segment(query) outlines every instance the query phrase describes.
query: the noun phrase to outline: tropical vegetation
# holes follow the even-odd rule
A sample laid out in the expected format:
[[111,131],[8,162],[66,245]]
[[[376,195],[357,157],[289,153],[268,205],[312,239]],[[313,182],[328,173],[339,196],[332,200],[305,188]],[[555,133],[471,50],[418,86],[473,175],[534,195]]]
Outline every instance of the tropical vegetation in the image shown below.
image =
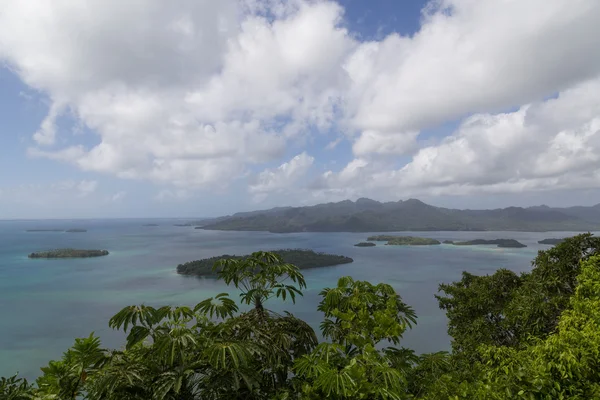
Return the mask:
[[584,233],[568,239],[556,246],[538,253],[530,272],[519,274],[503,269],[491,275],[479,276],[464,272],[461,281],[440,285],[439,305],[448,315],[448,331],[452,338],[452,351],[418,355],[401,345],[403,335],[416,321],[415,312],[389,284],[374,284],[342,276],[335,287],[323,289],[318,307],[324,318],[320,326],[322,342],[308,324],[290,313],[279,314],[269,310],[269,303],[277,300],[294,302],[307,286],[300,270],[275,253],[257,252],[245,258],[219,260],[214,267],[219,278],[239,291],[241,305],[224,293],[202,301],[193,307],[184,306],[155,308],[143,305],[125,307],[108,322],[111,328],[126,331],[127,337],[122,349],[104,349],[95,335],[78,339],[60,360],[50,362],[33,385],[18,376],[0,379],[0,399],[184,400],[201,399],[484,399],[598,399],[600,394],[600,239]]

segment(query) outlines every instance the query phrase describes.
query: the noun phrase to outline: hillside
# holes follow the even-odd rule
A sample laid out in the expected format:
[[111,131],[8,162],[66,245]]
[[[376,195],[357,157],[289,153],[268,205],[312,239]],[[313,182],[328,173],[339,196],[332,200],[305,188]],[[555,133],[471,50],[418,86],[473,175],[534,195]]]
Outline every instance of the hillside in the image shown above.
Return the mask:
[[380,202],[369,199],[361,198],[354,202],[349,200],[304,207],[281,207],[268,210],[241,213],[198,222],[199,228],[210,230],[264,231],[284,233],[289,232],[381,232],[408,231],[573,231],[587,231],[600,230],[600,206],[588,207],[554,208],[543,206],[526,208],[516,207],[488,210],[463,210],[443,208],[432,206],[415,199],[395,202]]

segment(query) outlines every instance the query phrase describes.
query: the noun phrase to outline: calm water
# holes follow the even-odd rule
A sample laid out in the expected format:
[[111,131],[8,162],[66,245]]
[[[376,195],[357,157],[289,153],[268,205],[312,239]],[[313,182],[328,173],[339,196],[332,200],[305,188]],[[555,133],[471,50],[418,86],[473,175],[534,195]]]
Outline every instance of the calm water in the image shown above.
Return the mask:
[[[108,319],[125,305],[145,303],[151,305],[180,304],[194,305],[205,298],[226,290],[220,282],[180,276],[175,273],[175,266],[182,262],[224,254],[244,254],[261,249],[304,248],[349,256],[355,259],[353,264],[304,271],[308,286],[305,296],[295,304],[271,304],[271,308],[277,310],[287,309],[317,327],[321,317],[315,310],[319,299],[318,294],[322,288],[335,285],[339,276],[348,275],[373,282],[385,282],[393,285],[407,303],[414,307],[419,317],[417,326],[405,335],[404,345],[423,353],[446,349],[449,345],[444,314],[439,310],[434,296],[439,283],[457,280],[463,270],[481,274],[490,273],[501,267],[517,271],[527,271],[538,249],[548,247],[536,244],[540,238],[569,236],[562,233],[441,232],[408,233],[443,240],[486,238],[514,238],[527,245],[525,249],[501,249],[486,246],[462,247],[448,245],[416,247],[384,246],[357,248],[352,245],[367,238],[367,234],[341,233],[306,233],[286,234],[204,231],[186,227],[174,227],[175,220],[82,220],[76,221],[0,221],[0,377],[18,372],[31,379],[39,375],[39,367],[60,356],[73,342],[73,338],[86,336],[93,331],[100,335],[106,347],[119,347],[123,336],[106,327]],[[64,247],[106,249],[112,253],[107,257],[72,260],[31,260],[26,257],[30,252]],[[85,228],[88,233],[24,232],[28,229],[52,229]],[[147,223],[158,223],[159,227],[142,227]]]

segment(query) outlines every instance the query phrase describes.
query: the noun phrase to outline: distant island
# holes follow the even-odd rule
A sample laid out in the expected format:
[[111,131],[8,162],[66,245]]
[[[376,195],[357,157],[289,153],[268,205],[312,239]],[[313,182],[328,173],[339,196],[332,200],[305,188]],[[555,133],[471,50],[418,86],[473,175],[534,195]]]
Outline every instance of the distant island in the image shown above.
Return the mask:
[[36,252],[29,254],[28,258],[44,258],[48,259],[63,258],[84,258],[106,256],[110,253],[106,250],[89,250],[67,249],[57,249],[49,251],[41,252]]
[[145,224],[141,226],[145,227],[156,227],[160,225],[157,224]]
[[[292,264],[296,266],[300,269],[307,269],[331,266],[350,263],[354,261],[352,258],[339,255],[335,255],[318,252],[312,250],[298,249],[286,249],[273,251],[281,256],[284,262]],[[177,266],[177,272],[183,275],[204,276],[208,277],[216,275],[212,269],[216,261],[224,259],[242,259],[248,257],[248,255],[241,256],[233,255],[223,255],[189,262]]]
[[376,244],[372,242],[360,242],[356,244],[354,244],[354,246],[359,247],[371,247],[376,246]]
[[377,235],[368,237],[367,240],[372,241],[387,241],[386,245],[439,245],[440,243],[438,240],[427,238],[407,236],[381,235]]
[[30,230],[26,230],[26,232],[57,232],[76,233],[84,233],[88,231],[85,229],[66,229],[68,230],[60,229],[28,229]]
[[452,244],[460,246],[481,245],[496,245],[500,248],[523,248],[527,246],[513,239],[495,239],[491,240],[479,239],[474,240],[459,242],[453,242]]
[[183,224],[175,224],[172,226],[181,227],[190,227],[193,225],[190,223],[185,223]]
[[554,245],[561,243],[565,240],[564,239],[552,238],[548,238],[538,241],[539,244]]
[[194,222],[198,229],[244,231],[267,231],[277,233],[302,232],[388,232],[411,231],[527,231],[532,232],[555,231],[591,231],[600,230],[600,205],[588,207],[551,208],[546,206],[523,207],[510,207],[499,209],[477,210],[465,210],[436,207],[415,199],[393,202],[380,202],[365,198],[361,198],[355,201],[346,200],[340,202],[301,207],[278,207],[273,209],[238,213],[226,216]]

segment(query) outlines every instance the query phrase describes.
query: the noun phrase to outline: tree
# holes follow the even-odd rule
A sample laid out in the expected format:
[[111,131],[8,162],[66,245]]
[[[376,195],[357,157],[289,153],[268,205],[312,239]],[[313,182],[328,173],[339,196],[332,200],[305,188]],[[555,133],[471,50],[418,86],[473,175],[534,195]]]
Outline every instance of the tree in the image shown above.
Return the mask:
[[387,348],[377,349],[382,342],[398,344],[407,327],[416,322],[416,317],[412,308],[406,305],[390,285],[384,284],[373,285],[364,281],[355,281],[349,277],[343,277],[339,279],[337,287],[324,289],[321,293],[323,299],[317,308],[324,313],[325,319],[321,325],[323,337],[331,339],[332,343],[322,343],[310,354],[304,356],[296,361],[297,386],[306,398],[313,399],[329,398],[334,399],[356,399],[365,398],[398,399],[402,398],[406,389],[406,382],[400,366],[407,367],[414,356],[413,352],[405,349]]

